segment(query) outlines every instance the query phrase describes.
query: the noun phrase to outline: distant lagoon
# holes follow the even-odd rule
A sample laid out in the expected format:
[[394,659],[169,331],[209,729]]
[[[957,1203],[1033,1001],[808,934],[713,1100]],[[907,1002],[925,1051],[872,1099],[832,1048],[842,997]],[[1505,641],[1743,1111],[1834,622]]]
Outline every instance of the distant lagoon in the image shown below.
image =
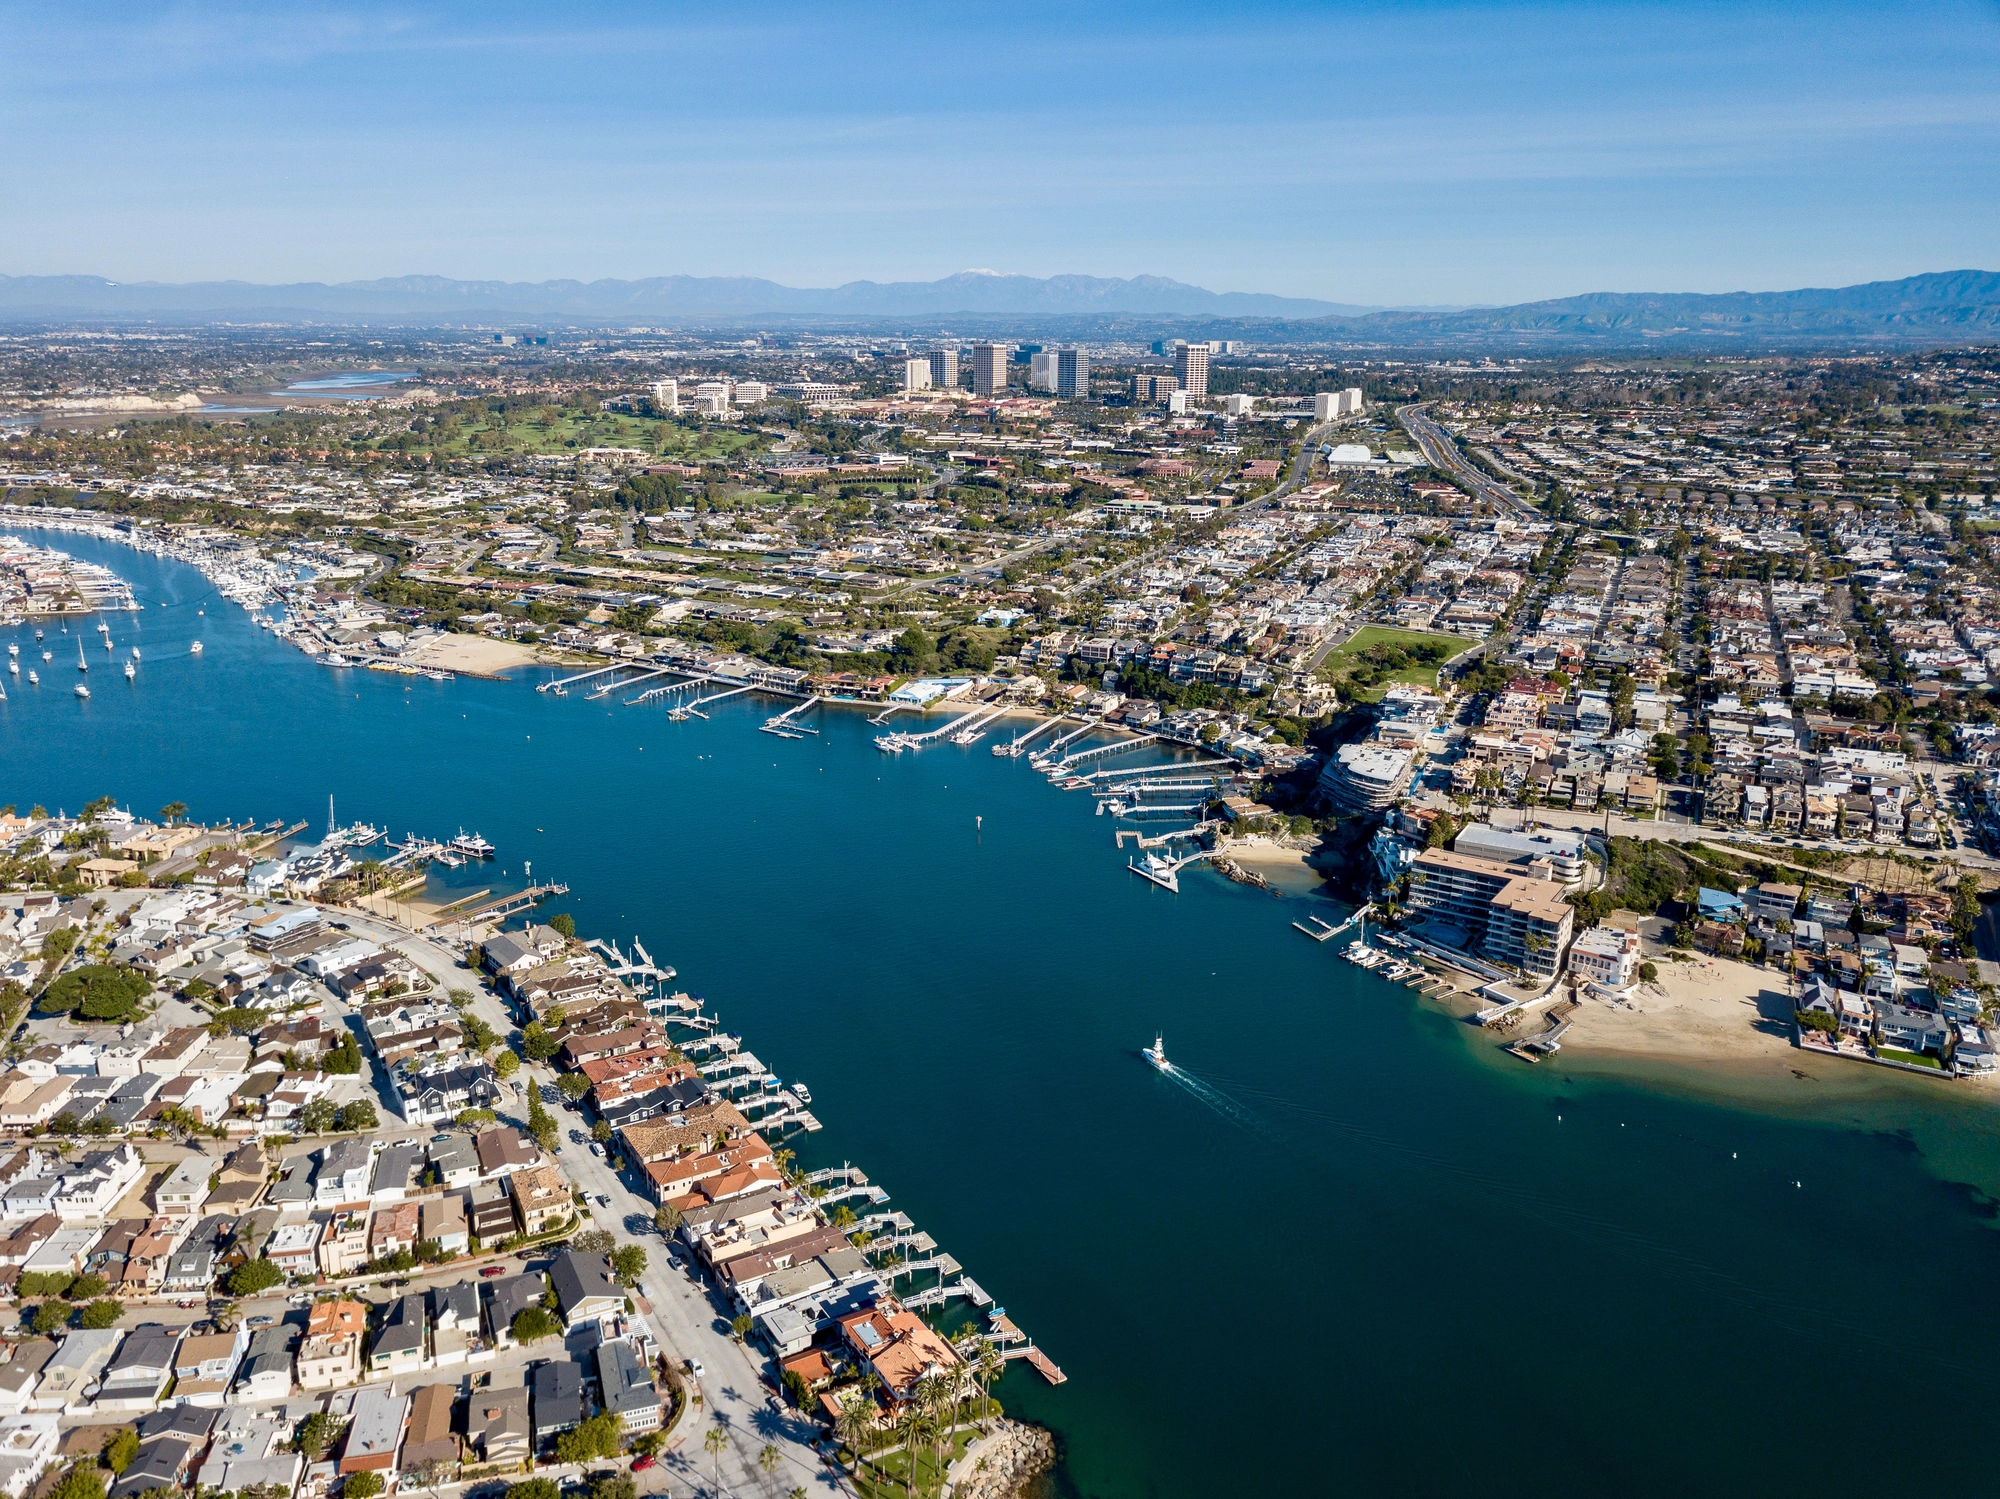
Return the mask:
[[418,379],[420,371],[362,371],[341,373],[287,385],[279,394],[312,396],[329,399],[355,400],[372,398],[384,394],[387,387]]

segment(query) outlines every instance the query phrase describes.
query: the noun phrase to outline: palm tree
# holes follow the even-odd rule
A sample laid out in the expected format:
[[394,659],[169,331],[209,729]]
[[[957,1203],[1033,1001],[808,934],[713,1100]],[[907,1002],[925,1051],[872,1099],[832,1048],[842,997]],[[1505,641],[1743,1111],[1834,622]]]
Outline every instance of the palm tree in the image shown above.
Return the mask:
[[836,1437],[855,1454],[857,1469],[863,1459],[862,1444],[874,1427],[874,1416],[866,1399],[857,1393],[841,1401],[834,1425]]
[[974,1368],[974,1374],[981,1387],[982,1397],[982,1421],[989,1419],[991,1410],[990,1389],[1004,1371],[1005,1359],[996,1347],[989,1343],[983,1345],[977,1357]]
[[774,1444],[766,1443],[757,1455],[757,1463],[768,1481],[772,1477],[780,1463],[782,1457]]
[[720,1493],[719,1470],[720,1453],[728,1446],[728,1436],[721,1426],[718,1424],[710,1427],[703,1439],[703,1445],[714,1461],[712,1493],[719,1497]]

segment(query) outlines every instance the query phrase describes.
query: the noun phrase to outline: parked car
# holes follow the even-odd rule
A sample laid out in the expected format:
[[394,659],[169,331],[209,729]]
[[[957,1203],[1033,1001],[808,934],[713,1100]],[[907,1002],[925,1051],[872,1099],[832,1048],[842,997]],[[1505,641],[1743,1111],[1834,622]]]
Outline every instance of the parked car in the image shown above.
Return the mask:
[[479,1274],[483,1277],[491,1277],[498,1276],[504,1273],[504,1267],[496,1265],[483,1268]]
[[248,1328],[254,1330],[272,1326],[275,1320],[272,1316],[259,1314],[246,1319],[244,1325]]
[[655,1465],[656,1460],[652,1455],[642,1454],[636,1458],[632,1464],[632,1471],[642,1471]]
[[608,1208],[612,1205],[608,1195],[598,1194],[595,1199],[599,1207]]

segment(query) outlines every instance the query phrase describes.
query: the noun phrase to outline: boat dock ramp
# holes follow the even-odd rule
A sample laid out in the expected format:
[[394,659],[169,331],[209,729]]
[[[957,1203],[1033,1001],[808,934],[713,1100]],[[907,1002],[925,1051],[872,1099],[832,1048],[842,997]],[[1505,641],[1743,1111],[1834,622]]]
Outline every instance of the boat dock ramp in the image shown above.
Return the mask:
[[1015,758],[1026,752],[1026,746],[1037,737],[1053,728],[1064,719],[1065,715],[1059,713],[1049,718],[1010,741],[993,746],[992,754],[1000,757]]
[[1364,905],[1338,925],[1329,924],[1322,918],[1310,915],[1307,919],[1311,926],[1295,921],[1292,926],[1318,942],[1323,942],[1347,930],[1358,922],[1363,921],[1374,909],[1372,903]]
[[793,723],[794,717],[820,704],[824,700],[819,696],[814,696],[780,714],[766,720],[761,727],[761,731],[787,738],[800,738],[807,734],[817,733],[817,729]]
[[671,721],[682,721],[691,716],[707,719],[707,715],[700,710],[706,706],[756,689],[753,683],[729,688],[721,692],[679,705],[670,710],[668,715]]
[[1562,1037],[1572,1025],[1574,1013],[1581,1007],[1573,1000],[1564,1000],[1550,1007],[1547,1013],[1548,1024],[1545,1030],[1533,1036],[1522,1037],[1509,1044],[1505,1049],[1512,1054],[1532,1064],[1559,1051]]

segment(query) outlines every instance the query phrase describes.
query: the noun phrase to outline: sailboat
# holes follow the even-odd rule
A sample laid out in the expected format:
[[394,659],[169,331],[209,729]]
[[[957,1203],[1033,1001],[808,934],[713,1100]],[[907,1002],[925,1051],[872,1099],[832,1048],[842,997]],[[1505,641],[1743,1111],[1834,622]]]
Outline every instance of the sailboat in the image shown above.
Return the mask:
[[78,668],[80,672],[87,673],[89,668],[87,660],[84,655],[81,637],[78,638],[79,654]]
[[1164,1072],[1170,1070],[1171,1065],[1165,1056],[1163,1038],[1157,1035],[1152,1047],[1142,1049],[1141,1055],[1155,1069]]

